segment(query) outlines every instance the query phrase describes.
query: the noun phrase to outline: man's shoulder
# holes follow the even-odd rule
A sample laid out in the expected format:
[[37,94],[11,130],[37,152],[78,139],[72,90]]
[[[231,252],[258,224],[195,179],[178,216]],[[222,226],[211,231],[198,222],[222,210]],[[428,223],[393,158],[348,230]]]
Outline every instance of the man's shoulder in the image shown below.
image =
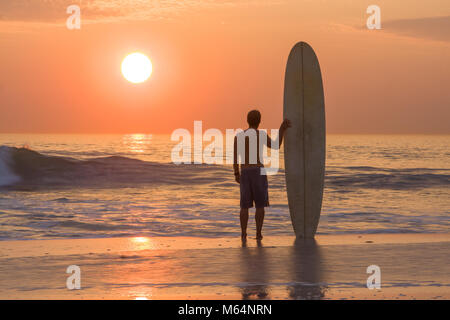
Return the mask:
[[265,129],[259,129],[258,132],[260,136],[267,136],[267,130]]
[[249,129],[248,129],[241,131],[236,134],[236,137],[248,137],[255,136],[256,138],[256,134],[260,131],[258,130],[256,130],[251,128]]
[[243,130],[238,131],[235,135],[235,139],[236,138],[240,139],[238,138],[243,137],[245,136],[245,131]]
[[242,130],[240,131],[235,134],[235,137],[239,138],[240,137],[256,136],[257,133],[260,137],[264,137],[267,136],[267,131],[264,129],[258,129],[248,128],[250,129]]

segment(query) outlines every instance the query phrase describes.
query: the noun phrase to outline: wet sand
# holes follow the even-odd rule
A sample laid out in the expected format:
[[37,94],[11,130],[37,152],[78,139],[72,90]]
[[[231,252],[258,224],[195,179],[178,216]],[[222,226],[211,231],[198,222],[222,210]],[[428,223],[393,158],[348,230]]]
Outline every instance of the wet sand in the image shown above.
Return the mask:
[[[295,241],[295,237],[265,237],[261,243],[250,237],[245,245],[235,238],[213,238],[150,237],[53,240],[0,241],[0,299],[450,299],[450,234],[365,234],[361,235],[318,235],[315,241],[305,240]],[[66,286],[67,275],[66,270],[69,265],[78,265],[81,269],[81,290],[68,290]],[[366,268],[371,265],[378,265],[381,270],[381,289],[368,290]]]

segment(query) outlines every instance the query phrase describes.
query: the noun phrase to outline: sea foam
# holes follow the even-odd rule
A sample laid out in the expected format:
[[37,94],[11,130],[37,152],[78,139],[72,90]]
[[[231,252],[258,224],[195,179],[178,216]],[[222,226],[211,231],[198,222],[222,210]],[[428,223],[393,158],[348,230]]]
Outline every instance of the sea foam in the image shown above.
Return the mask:
[[11,185],[20,181],[20,178],[12,172],[11,168],[10,168],[12,161],[11,152],[10,154],[11,149],[7,147],[3,146],[0,146],[0,186],[6,186]]

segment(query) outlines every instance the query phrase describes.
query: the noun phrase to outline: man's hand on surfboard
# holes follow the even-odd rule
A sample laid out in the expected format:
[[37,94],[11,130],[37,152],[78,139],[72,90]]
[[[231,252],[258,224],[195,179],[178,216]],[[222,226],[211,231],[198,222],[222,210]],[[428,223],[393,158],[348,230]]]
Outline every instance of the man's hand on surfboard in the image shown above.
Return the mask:
[[283,129],[284,130],[290,127],[291,127],[291,121],[289,119],[285,119],[282,123],[280,127],[280,129]]
[[289,119],[285,119],[280,126],[279,133],[279,142],[278,146],[281,146],[283,142],[284,135],[287,128],[291,127],[291,121]]

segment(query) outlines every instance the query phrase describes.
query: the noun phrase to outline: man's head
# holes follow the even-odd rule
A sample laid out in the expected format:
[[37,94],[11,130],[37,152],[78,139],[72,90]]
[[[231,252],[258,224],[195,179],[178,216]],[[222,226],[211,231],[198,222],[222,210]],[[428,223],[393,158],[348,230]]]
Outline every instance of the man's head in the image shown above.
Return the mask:
[[250,127],[256,128],[259,126],[261,119],[261,115],[259,111],[257,110],[252,110],[248,113],[247,117],[247,121]]

